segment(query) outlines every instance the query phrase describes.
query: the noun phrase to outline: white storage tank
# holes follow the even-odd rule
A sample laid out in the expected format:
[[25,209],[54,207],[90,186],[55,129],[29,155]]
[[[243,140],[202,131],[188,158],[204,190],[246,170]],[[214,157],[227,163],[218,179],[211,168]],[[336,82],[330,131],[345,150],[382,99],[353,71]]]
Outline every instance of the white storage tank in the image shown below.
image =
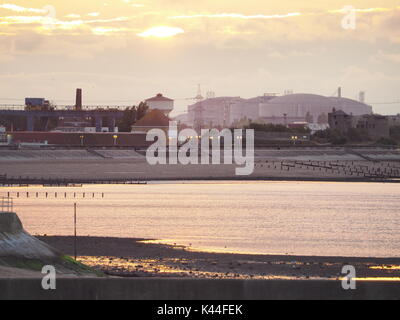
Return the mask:
[[145,100],[146,104],[148,105],[150,110],[154,110],[156,109],[161,111],[167,116],[173,111],[174,107],[174,100],[163,96],[161,93],[160,93],[153,97]]

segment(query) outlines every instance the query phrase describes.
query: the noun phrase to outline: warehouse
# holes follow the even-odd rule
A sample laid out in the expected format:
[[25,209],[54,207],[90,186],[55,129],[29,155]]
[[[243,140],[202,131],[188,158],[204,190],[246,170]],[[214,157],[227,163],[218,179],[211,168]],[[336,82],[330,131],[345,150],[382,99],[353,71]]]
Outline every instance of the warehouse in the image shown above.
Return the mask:
[[267,123],[275,123],[286,124],[298,121],[306,121],[310,123],[328,123],[327,115],[334,109],[337,110],[341,110],[348,114],[357,116],[372,113],[372,107],[364,103],[349,99],[340,97],[327,97],[319,95],[309,94],[292,94],[279,97],[275,97],[266,103],[260,105],[260,118]]

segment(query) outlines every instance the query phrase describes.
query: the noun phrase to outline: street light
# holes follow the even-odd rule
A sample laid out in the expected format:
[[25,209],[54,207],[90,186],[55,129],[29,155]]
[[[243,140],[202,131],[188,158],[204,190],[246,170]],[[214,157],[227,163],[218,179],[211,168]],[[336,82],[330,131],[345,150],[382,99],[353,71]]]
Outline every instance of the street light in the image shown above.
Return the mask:
[[81,143],[82,148],[84,145],[84,137],[82,134],[80,137]]
[[11,144],[12,140],[12,135],[11,134],[7,134],[7,143],[8,145]]
[[114,135],[113,137],[114,141],[114,146],[118,145],[117,144],[118,135]]

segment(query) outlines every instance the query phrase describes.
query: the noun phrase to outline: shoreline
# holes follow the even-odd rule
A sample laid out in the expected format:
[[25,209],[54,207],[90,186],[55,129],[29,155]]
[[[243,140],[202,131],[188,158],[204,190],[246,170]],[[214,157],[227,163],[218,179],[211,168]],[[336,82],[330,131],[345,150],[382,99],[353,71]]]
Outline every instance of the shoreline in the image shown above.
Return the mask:
[[[138,180],[134,179],[120,179],[116,178],[104,180],[96,180],[94,177],[93,180],[67,179],[58,180],[35,178],[37,179],[29,179],[23,178],[2,180],[0,183],[0,187],[9,187],[21,185],[26,186],[40,186],[54,182],[52,186],[71,184],[94,185],[125,184],[141,184],[163,182],[181,183],[184,182],[225,182],[223,181],[230,182],[268,182],[272,181],[281,182],[341,182],[364,183],[400,183],[400,178],[387,179],[385,178],[357,178],[313,177],[269,177],[265,176],[253,177],[236,177],[228,176],[226,177],[207,177],[209,178],[196,177],[192,178],[188,177],[179,177],[147,179],[142,179]],[[131,183],[136,181],[139,183]]]
[[244,166],[235,164],[207,165],[195,164],[183,165],[177,164],[159,165],[150,165],[144,154],[133,150],[106,149],[86,150],[2,150],[0,154],[0,183],[5,184],[88,184],[102,184],[121,183],[133,181],[307,181],[330,182],[375,182],[396,183],[400,182],[400,150],[375,148],[362,150],[341,147],[332,149],[320,148],[309,149],[305,148],[297,149],[283,148],[278,150],[270,149],[254,149],[254,170],[249,176],[236,176],[236,169]]
[[[131,278],[142,277],[166,277],[212,279],[292,279],[336,280],[342,277],[341,270],[344,265],[354,265],[357,271],[357,278],[372,280],[387,279],[400,282],[400,258],[336,257],[251,254],[198,251],[184,246],[160,244],[155,244],[156,240],[152,240],[152,243],[145,243],[146,239],[99,237],[77,237],[79,261],[110,276]],[[73,236],[40,236],[39,239],[69,255],[73,254]]]

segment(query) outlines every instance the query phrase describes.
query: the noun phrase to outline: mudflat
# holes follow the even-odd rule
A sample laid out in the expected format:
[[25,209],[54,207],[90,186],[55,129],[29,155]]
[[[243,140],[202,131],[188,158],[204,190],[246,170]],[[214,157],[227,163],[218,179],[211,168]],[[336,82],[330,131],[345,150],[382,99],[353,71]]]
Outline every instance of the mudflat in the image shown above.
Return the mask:
[[[342,271],[343,265],[353,265],[357,272],[356,277],[362,279],[366,278],[400,280],[400,258],[329,257],[277,255],[264,255],[211,252],[201,252],[189,247],[159,244],[155,240],[147,244],[145,239],[98,237],[77,237],[77,244],[78,260],[111,276],[128,277],[167,277],[233,279],[339,279],[343,276]],[[66,236],[40,236],[39,239],[69,255],[74,255],[74,238]]]

